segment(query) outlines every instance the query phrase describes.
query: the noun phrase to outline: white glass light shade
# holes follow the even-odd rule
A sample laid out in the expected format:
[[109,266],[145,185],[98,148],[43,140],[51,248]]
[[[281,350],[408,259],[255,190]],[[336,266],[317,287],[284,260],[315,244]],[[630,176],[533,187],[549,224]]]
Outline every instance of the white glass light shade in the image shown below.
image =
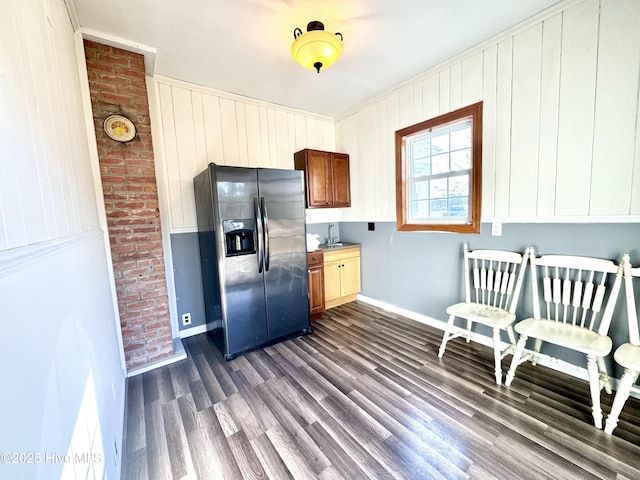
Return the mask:
[[318,71],[327,68],[337,61],[343,51],[343,44],[340,36],[321,30],[313,30],[305,33],[297,37],[292,44],[291,51],[293,58],[304,67]]

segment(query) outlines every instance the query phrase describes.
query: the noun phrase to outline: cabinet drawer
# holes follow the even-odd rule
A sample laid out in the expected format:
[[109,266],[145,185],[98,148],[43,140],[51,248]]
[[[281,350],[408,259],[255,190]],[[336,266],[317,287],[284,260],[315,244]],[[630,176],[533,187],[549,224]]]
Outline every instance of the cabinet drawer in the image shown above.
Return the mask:
[[321,250],[317,250],[317,251],[307,253],[307,257],[308,265],[309,267],[322,264],[324,261],[324,256],[322,251]]
[[354,246],[354,247],[332,250],[328,252],[324,252],[324,261],[327,262],[335,261],[356,256],[360,256],[360,246]]

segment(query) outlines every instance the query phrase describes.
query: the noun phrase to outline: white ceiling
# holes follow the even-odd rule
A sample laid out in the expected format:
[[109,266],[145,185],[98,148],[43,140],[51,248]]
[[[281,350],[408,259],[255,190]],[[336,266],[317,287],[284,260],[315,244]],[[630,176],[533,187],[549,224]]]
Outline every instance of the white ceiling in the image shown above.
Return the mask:
[[[81,27],[157,49],[155,74],[318,114],[335,117],[497,34],[558,2],[553,0],[186,0],[73,0]],[[341,32],[344,38],[344,54],[336,64],[318,74],[295,63],[290,54],[294,27],[300,27],[304,32],[310,20],[321,20],[329,32]]]

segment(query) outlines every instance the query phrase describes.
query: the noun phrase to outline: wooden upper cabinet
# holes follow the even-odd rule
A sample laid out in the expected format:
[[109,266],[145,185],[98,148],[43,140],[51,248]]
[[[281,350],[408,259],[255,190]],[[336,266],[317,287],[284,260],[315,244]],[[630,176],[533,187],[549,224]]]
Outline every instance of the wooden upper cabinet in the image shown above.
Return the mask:
[[[309,208],[316,207],[324,207],[331,206],[332,202],[332,180],[331,163],[330,159],[331,155],[329,152],[325,152],[308,150],[301,161],[295,161],[295,165],[296,169],[304,170],[307,190],[307,203]],[[300,168],[297,163],[301,164]]]
[[305,171],[307,208],[350,207],[350,188],[349,155],[346,154],[307,149],[294,153],[294,161],[295,169]]
[[331,167],[332,179],[333,207],[350,207],[350,182],[349,157],[347,154],[335,153],[331,153]]

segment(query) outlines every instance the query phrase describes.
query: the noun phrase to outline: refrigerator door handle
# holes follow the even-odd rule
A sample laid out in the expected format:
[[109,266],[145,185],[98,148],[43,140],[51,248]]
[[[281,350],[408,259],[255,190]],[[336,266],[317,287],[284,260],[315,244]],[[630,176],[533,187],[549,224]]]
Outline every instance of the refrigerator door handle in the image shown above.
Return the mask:
[[262,216],[260,207],[258,201],[257,196],[254,200],[254,214],[256,226],[257,234],[257,251],[258,269],[258,273],[262,273],[263,269],[263,242],[263,231]]
[[264,234],[264,265],[265,271],[269,271],[270,260],[269,237],[269,224],[267,208],[265,198],[261,196],[261,210],[263,222]]

